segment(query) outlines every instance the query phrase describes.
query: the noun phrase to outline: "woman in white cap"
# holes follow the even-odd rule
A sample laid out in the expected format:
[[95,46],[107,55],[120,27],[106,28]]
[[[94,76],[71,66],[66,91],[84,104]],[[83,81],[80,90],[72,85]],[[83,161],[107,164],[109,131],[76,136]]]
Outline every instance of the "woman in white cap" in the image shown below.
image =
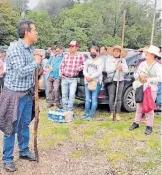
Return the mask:
[[108,52],[111,56],[106,62],[106,70],[108,78],[113,81],[107,83],[106,86],[108,91],[109,101],[109,106],[111,114],[110,118],[112,119],[113,118],[114,104],[115,97],[117,84],[117,81],[119,81],[119,90],[117,96],[117,107],[116,112],[117,112],[115,121],[116,120],[120,120],[120,116],[119,114],[121,111],[122,98],[122,94],[124,86],[124,75],[129,72],[128,67],[126,61],[124,57],[126,57],[127,53],[121,46],[116,46],[109,48]]
[[[158,57],[160,56],[159,51],[160,53],[160,49],[158,47],[151,45],[148,49],[146,55],[146,61],[142,62],[134,74],[135,79],[140,81],[140,82],[146,86],[149,85],[151,88],[151,93],[154,100],[155,101],[157,96],[158,84],[161,80],[162,73],[160,64],[155,60],[157,55]],[[139,127],[140,120],[142,116],[143,112],[143,110],[142,103],[137,103],[136,106],[136,114],[134,122],[130,128],[129,130],[133,130]],[[147,124],[145,132],[146,135],[150,135],[152,132],[153,123],[154,117],[154,110],[149,111],[151,112],[146,113],[147,120]]]

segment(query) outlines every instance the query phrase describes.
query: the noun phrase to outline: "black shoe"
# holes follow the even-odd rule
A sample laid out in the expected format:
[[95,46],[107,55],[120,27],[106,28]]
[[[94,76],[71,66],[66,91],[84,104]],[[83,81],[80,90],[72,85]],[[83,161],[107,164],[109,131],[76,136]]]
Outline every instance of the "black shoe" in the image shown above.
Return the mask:
[[150,135],[152,132],[152,127],[148,126],[146,126],[145,134],[148,135]]
[[56,104],[56,106],[60,109],[62,109],[63,108],[61,104]]
[[28,160],[31,161],[36,161],[36,159],[35,154],[30,151],[27,153],[28,154],[24,156],[20,155],[19,158],[22,159]]
[[16,165],[12,162],[8,163],[4,163],[3,168],[8,172],[14,172],[18,170],[15,166]]
[[137,128],[139,128],[139,124],[138,124],[134,122],[130,128],[128,129],[131,131]]

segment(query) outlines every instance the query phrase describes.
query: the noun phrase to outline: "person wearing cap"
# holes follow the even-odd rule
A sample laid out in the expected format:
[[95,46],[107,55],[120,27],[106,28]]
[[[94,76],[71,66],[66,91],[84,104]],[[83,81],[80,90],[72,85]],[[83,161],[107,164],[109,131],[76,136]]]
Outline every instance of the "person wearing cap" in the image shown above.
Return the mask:
[[106,64],[106,68],[107,76],[113,78],[113,81],[106,86],[107,87],[109,102],[109,106],[111,115],[110,118],[112,119],[113,117],[114,105],[116,90],[117,85],[117,81],[119,81],[119,90],[117,95],[117,99],[116,120],[120,120],[120,116],[119,113],[121,112],[122,98],[122,94],[124,86],[124,75],[129,72],[128,67],[125,58],[127,54],[126,50],[125,50],[119,46],[110,47],[108,51],[110,55],[109,59],[107,59]]
[[[150,46],[147,51],[146,56],[146,61],[142,62],[137,69],[134,74],[135,80],[139,80],[144,86],[145,87],[150,86],[151,88],[151,93],[154,100],[155,101],[157,96],[158,84],[162,79],[162,73],[160,64],[156,61],[156,56],[160,56],[159,53],[160,51],[158,47],[151,45]],[[143,112],[142,103],[137,103],[136,106],[136,113],[135,117],[134,122],[132,125],[129,129],[131,131],[139,127],[140,120],[143,114]],[[147,124],[145,132],[146,135],[150,135],[152,132],[153,123],[154,119],[154,110],[149,111],[151,112],[145,113],[145,114],[147,118]]]
[[71,41],[69,45],[69,53],[65,55],[63,60],[60,66],[60,75],[62,79],[61,85],[62,89],[62,101],[63,109],[70,111],[72,111],[74,103],[76,90],[77,88],[77,80],[79,72],[83,70],[85,58],[84,59],[84,55],[78,52],[79,46],[79,44],[75,41]]

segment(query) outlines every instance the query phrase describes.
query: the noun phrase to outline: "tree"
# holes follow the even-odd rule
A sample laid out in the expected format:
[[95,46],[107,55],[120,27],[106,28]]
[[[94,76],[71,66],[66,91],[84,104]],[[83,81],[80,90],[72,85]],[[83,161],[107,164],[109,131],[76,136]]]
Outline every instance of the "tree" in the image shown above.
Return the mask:
[[45,49],[50,46],[53,45],[54,38],[56,37],[55,34],[56,36],[55,30],[54,32],[52,22],[49,15],[47,15],[49,14],[45,12],[33,11],[35,12],[30,12],[27,17],[29,19],[33,20],[37,27],[38,31],[38,42],[36,46],[39,48],[41,48]]
[[28,13],[27,12],[29,11],[29,7],[28,6],[29,0],[9,0],[11,4],[12,4],[16,11],[18,11],[20,14],[21,16],[22,12]]
[[19,15],[12,7],[9,3],[1,3],[0,1],[0,45],[9,45],[11,41],[17,40],[17,26],[19,19],[20,16]]

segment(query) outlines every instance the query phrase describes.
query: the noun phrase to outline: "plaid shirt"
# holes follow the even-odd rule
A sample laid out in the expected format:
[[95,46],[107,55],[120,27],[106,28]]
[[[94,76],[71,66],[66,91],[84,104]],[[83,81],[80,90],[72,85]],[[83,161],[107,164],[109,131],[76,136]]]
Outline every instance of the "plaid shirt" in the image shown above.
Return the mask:
[[6,65],[6,73],[4,85],[9,89],[13,91],[26,91],[30,89],[30,88],[34,86],[34,75],[35,69],[38,65],[37,64],[33,59],[33,56],[34,52],[33,48],[26,45],[22,39],[19,39],[19,41],[10,45],[10,46],[7,51],[5,59]]
[[74,56],[71,56],[68,54],[64,56],[64,60],[62,62],[60,66],[60,76],[65,75],[63,76],[70,77],[77,77],[79,73],[79,71],[83,70],[85,58],[84,58],[83,54],[78,53]]

